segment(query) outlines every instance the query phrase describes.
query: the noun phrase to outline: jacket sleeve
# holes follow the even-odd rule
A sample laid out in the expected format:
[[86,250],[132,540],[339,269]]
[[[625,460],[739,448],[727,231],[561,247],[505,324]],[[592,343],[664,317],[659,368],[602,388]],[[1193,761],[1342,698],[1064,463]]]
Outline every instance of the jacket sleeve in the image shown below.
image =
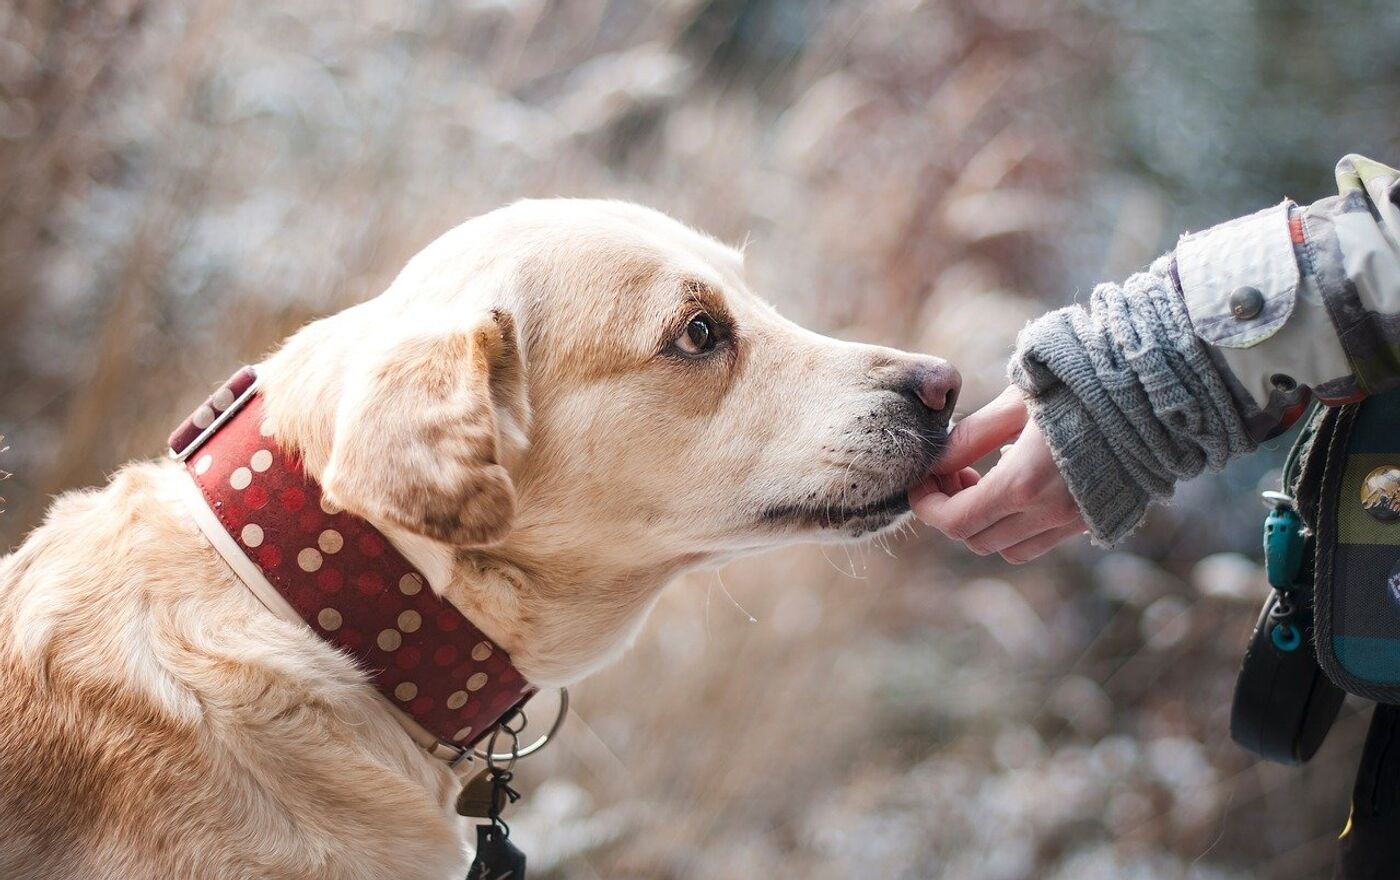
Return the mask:
[[1181,239],[1175,252],[1174,275],[1196,334],[1208,346],[1256,440],[1283,430],[1298,414],[1309,393],[1325,403],[1340,404],[1400,385],[1400,172],[1354,154],[1343,159],[1336,168],[1340,194],[1302,208],[1290,201]]
[[1098,544],[1112,545],[1137,528],[1151,503],[1169,498],[1178,482],[1251,450],[1262,440],[1281,432],[1300,414],[1311,395],[1330,405],[1353,401],[1400,384],[1400,173],[1360,157],[1348,156],[1337,167],[1341,194],[1302,208],[1290,201],[1182,238],[1176,250],[1122,284],[1100,284],[1087,304],[1049,313],[1024,327],[1009,367],[1010,378],[1019,388]]

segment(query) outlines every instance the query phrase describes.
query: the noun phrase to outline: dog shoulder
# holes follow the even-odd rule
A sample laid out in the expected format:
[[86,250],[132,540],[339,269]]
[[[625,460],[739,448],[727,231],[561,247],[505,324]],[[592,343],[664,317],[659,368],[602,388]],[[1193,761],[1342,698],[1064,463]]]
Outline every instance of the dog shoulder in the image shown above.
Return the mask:
[[[353,874],[367,864],[433,864],[429,873],[449,873],[461,856],[455,831],[425,792],[432,780],[414,777],[414,746],[365,693],[355,666],[302,627],[266,613],[212,549],[188,515],[178,481],[186,478],[173,463],[125,466],[103,489],[66,493],[16,552],[0,562],[0,877],[226,876],[264,869],[267,876],[297,877]],[[345,718],[362,733],[350,742],[336,732]],[[322,811],[335,815],[341,826],[327,827]]]

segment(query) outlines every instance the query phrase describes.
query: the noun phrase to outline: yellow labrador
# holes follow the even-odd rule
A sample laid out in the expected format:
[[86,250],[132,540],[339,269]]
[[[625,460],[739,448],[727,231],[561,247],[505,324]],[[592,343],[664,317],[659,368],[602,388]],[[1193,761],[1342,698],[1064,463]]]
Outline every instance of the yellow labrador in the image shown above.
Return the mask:
[[[825,338],[786,321],[746,288],[739,253],[656,212],[615,201],[551,200],[521,202],[460,225],[417,255],[383,295],[303,328],[259,367],[267,431],[300,457],[334,503],[378,527],[442,596],[509,653],[519,671],[541,688],[572,683],[616,658],[632,639],[663,586],[680,571],[793,540],[860,538],[898,523],[907,514],[906,491],[926,472],[941,448],[959,379],[942,360]],[[464,826],[451,807],[458,780],[405,734],[352,662],[309,629],[267,612],[198,530],[184,501],[185,471],[170,462],[125,466],[104,489],[65,494],[18,550],[0,560],[0,876],[7,878],[442,878],[462,875],[467,856]]]

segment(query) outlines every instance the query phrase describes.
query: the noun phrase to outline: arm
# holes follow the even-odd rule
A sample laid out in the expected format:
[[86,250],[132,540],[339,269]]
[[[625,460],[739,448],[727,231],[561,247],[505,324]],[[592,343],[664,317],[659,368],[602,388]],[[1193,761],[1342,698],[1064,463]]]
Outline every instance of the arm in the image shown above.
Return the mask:
[[[1000,552],[1011,561],[1026,561],[1086,527],[1100,544],[1115,544],[1138,526],[1151,502],[1169,497],[1177,482],[1253,449],[1258,441],[1281,431],[1301,413],[1310,393],[1329,404],[1355,400],[1400,382],[1400,174],[1363,158],[1349,156],[1337,166],[1341,195],[1301,208],[1289,202],[1182,239],[1175,253],[1123,284],[1096,288],[1088,308],[1072,307],[1050,313],[1023,329],[1010,369],[1013,386],[988,408],[965,419],[955,431],[937,477],[910,494],[915,511],[926,521],[981,553]],[[964,468],[981,455],[1014,438],[1016,442],[979,484]]]
[[1400,384],[1400,172],[1358,156],[1347,156],[1336,167],[1340,194],[1301,208],[1289,202],[1182,239],[1175,253],[1174,278],[1197,335],[1209,348],[1257,439],[1263,439],[1290,424],[1308,391],[1327,404],[1351,402]]

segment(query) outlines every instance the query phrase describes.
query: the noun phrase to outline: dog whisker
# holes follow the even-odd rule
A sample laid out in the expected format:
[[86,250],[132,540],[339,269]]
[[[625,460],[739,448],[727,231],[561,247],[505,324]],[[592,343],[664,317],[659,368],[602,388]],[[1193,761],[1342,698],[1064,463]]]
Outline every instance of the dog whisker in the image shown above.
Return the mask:
[[723,580],[720,570],[715,570],[715,580],[719,585],[721,590],[725,596],[742,615],[747,619],[749,623],[758,623],[757,618],[747,611],[731,594]]

